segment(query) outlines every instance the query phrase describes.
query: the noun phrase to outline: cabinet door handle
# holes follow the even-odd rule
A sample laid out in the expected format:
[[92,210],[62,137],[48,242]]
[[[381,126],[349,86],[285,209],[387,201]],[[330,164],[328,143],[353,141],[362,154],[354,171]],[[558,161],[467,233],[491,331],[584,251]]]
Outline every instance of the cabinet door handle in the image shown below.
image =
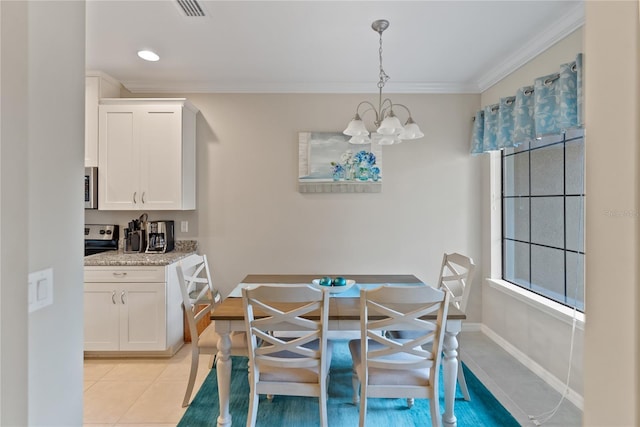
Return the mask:
[[134,192],[133,197],[133,203],[136,204],[137,202],[136,198],[137,192]]
[[124,295],[125,295],[125,291],[123,290],[121,293],[120,298],[121,296],[121,301],[123,305],[125,304]]
[[147,192],[143,192],[142,195],[141,200],[144,205],[145,202],[145,193]]
[[112,302],[115,306],[116,302],[115,299],[115,295],[116,293],[114,289],[112,292]]
[[127,272],[112,272],[113,276],[118,277],[125,277],[127,274]]

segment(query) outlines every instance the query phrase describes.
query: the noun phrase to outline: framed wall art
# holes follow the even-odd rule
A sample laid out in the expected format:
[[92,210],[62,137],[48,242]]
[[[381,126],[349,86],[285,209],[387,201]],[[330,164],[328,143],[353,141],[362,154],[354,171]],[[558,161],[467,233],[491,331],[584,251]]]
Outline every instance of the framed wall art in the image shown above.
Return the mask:
[[382,150],[379,144],[352,144],[348,142],[350,137],[338,132],[299,132],[299,161],[298,190],[302,193],[326,192],[345,193],[370,193],[381,192],[382,184]]

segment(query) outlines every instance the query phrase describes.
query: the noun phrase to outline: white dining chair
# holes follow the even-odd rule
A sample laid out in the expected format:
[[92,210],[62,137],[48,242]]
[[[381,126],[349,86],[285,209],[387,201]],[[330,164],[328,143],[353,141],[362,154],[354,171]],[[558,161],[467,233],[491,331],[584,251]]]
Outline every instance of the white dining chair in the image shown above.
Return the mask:
[[[444,253],[440,273],[437,285],[438,290],[446,287],[452,294],[451,303],[463,313],[466,314],[475,267],[473,260],[469,257],[456,253],[448,254]],[[461,363],[458,363],[457,381],[464,399],[469,402],[470,397]],[[399,331],[392,334],[398,338],[410,338],[416,333],[413,331]]]
[[[438,288],[446,287],[452,293],[451,303],[463,313],[466,314],[473,278],[473,274],[475,270],[475,264],[471,258],[458,253],[446,254],[446,252],[443,256],[442,266],[438,283]],[[461,363],[459,361],[457,378],[459,386],[465,400],[469,401],[470,397]]]
[[[361,339],[349,341],[349,347],[354,365],[353,382],[353,403],[360,401],[359,427],[365,427],[368,398],[427,398],[430,402],[430,413],[433,426],[440,426],[439,393],[439,372],[443,341],[450,294],[446,289],[442,290],[427,286],[384,286],[374,289],[360,289]],[[390,336],[386,334],[380,335],[378,331],[403,331],[406,330],[416,331],[414,337],[407,339]],[[423,320],[422,317],[436,312],[436,320]]]
[[[308,285],[277,286],[261,285],[251,286],[242,290],[244,311],[249,345],[249,358],[250,398],[247,422],[247,427],[255,427],[260,394],[298,396],[313,396],[319,398],[320,426],[327,426],[327,390],[328,374],[331,357],[331,345],[327,339],[327,329],[329,305],[329,292],[320,290]],[[282,337],[278,332],[297,331],[296,337]]]
[[[198,323],[212,312],[221,299],[219,293],[213,288],[210,271],[206,255],[196,255],[185,258],[177,264],[176,271],[183,301],[184,312],[191,337],[191,365],[189,378],[182,405],[184,407],[188,406],[191,397],[197,374],[200,354],[211,354],[209,368],[213,368],[218,350],[217,345],[219,337],[215,330],[215,323],[211,322],[199,335],[198,330]],[[231,336],[231,355],[238,356],[245,356],[249,353],[245,332],[233,332]]]

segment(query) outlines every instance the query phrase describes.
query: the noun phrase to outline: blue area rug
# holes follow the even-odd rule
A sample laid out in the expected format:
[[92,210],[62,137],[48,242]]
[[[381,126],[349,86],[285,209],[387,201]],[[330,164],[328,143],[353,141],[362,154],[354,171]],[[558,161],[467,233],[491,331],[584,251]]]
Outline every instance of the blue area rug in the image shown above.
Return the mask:
[[[359,408],[352,404],[351,360],[346,341],[334,341],[329,385],[328,414],[328,423],[330,427],[357,426],[359,418]],[[472,373],[463,365],[471,400],[465,402],[458,390],[456,395],[455,412],[459,426],[507,427],[520,425]],[[304,397],[275,396],[272,402],[267,401],[265,396],[261,396],[258,411],[257,426],[270,427],[315,427],[319,425],[318,398]],[[368,399],[367,427],[424,426],[431,425],[428,399],[416,399],[413,408],[407,409],[406,399]],[[195,427],[216,426],[216,420],[219,413],[216,372],[212,369],[178,425],[180,427]],[[247,357],[233,357],[230,410],[234,426],[245,426],[248,411],[249,389],[247,374]],[[444,411],[443,387],[441,382],[440,389],[440,411]]]

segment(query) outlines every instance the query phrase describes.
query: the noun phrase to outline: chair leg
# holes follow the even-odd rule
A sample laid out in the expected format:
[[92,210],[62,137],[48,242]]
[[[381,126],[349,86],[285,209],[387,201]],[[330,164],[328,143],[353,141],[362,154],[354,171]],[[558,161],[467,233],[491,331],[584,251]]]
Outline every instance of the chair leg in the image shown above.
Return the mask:
[[414,405],[414,398],[408,398],[406,399],[407,403],[407,406],[410,410]]
[[466,381],[462,367],[462,363],[458,363],[458,371],[457,378],[459,386],[462,393],[465,401],[470,401],[470,397]]
[[254,427],[256,423],[258,407],[259,399],[259,395],[254,391],[256,387],[252,386],[251,389],[249,405],[248,412],[247,422],[246,427]]
[[359,408],[360,406],[359,423],[359,427],[365,427],[366,422],[367,400],[367,391],[366,386],[361,386],[360,389],[360,403]]
[[321,384],[321,390],[319,398],[320,414],[320,423],[321,427],[328,427],[327,400],[328,400],[327,393],[327,385],[325,380],[324,384]]
[[199,358],[199,350],[196,344],[192,342],[192,358],[189,379],[183,402],[181,407],[188,407],[189,403],[193,389],[198,368]]
[[354,405],[357,405],[360,399],[360,384],[359,379],[357,375],[357,373],[354,368],[352,375],[352,386],[353,390],[352,401]]
[[[432,427],[441,427],[441,416],[439,408],[439,399],[438,394],[434,392],[429,399],[430,403],[430,413],[432,421]],[[437,391],[437,387],[435,390]]]

